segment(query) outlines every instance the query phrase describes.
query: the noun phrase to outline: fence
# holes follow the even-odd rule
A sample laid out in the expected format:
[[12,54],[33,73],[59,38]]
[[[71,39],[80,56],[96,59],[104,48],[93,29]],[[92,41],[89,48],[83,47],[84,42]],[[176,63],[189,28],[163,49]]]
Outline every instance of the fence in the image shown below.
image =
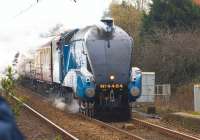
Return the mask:
[[171,85],[169,84],[158,84],[160,85],[155,85],[155,87],[152,85],[144,85],[142,86],[146,86],[142,88],[145,89],[145,93],[147,94],[143,94],[139,100],[138,101],[138,102],[143,103],[150,103],[154,104],[154,103],[158,104],[163,105],[169,104],[170,100],[171,92]]
[[160,85],[156,85],[155,90],[155,104],[165,106],[163,105],[168,105],[170,103],[171,89],[171,85],[169,84],[158,84]]

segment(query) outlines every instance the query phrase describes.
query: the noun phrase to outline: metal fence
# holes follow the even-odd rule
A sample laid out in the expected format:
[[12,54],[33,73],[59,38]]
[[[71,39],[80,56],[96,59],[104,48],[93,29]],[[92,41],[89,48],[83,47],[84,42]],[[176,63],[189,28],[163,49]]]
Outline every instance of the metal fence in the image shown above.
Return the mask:
[[171,85],[169,84],[158,84],[160,85],[156,85],[155,88],[155,103],[161,105],[168,105],[170,101],[171,91]]
[[167,104],[169,103],[171,94],[171,85],[169,84],[161,84],[157,85],[142,85],[146,87],[143,87],[143,89],[146,89],[142,91],[144,92],[138,100],[137,102],[144,103],[152,103]]

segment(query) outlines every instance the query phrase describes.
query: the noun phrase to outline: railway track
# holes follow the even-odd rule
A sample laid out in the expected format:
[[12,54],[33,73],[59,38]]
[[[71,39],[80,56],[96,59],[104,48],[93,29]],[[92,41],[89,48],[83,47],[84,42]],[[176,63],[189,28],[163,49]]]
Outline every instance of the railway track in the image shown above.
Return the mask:
[[135,124],[141,127],[144,127],[152,129],[158,131],[158,132],[168,136],[173,137],[176,139],[181,140],[200,140],[199,138],[195,137],[192,136],[184,133],[169,129],[158,125],[147,122],[143,120],[140,120],[135,118],[133,119],[132,119],[134,124]]
[[[132,131],[131,131],[124,129],[120,126],[114,125],[111,123],[106,123],[96,119],[85,116],[81,114],[77,115],[83,119],[83,120],[87,120],[87,122],[91,122],[97,124],[97,125],[103,127],[101,128],[106,128],[112,130],[113,132],[117,132],[125,136],[126,139],[137,140],[146,140],[150,139],[167,140],[178,140],[176,139],[183,140],[200,140],[200,139],[186,134],[165,128],[161,126],[156,125],[145,121],[134,118],[131,122],[132,123],[136,126],[137,126],[136,130],[138,130],[144,128],[145,128],[145,131],[137,131],[140,133],[135,133]],[[148,135],[149,136],[139,135],[143,133]],[[151,131],[155,131],[153,133],[149,132]],[[152,136],[153,135],[155,136]],[[124,137],[123,138],[124,140]]]
[[81,114],[78,115],[85,119],[87,119],[94,122],[95,123],[104,127],[106,127],[112,130],[116,131],[120,133],[125,134],[128,136],[129,136],[134,140],[146,140],[144,139],[143,138],[133,134],[134,133],[129,133],[129,132],[122,129],[116,127],[108,123],[106,123],[102,121],[92,118],[85,116]]
[[[143,120],[140,120],[135,118],[131,120],[134,121],[132,122],[140,127],[143,127],[154,130],[164,135],[171,137],[175,139],[182,140],[200,140],[199,138],[195,137],[192,136],[184,133],[173,130],[171,130],[167,128],[157,125],[147,122]],[[114,125],[107,123],[104,122],[87,116],[80,114],[79,115],[79,116],[85,119],[87,119],[94,122],[94,123],[98,123],[97,124],[102,126],[107,127],[115,131],[119,131],[117,132],[125,134],[131,137],[135,140],[146,140],[146,139],[136,135],[132,133],[127,131],[114,126]]]
[[[131,140],[146,140],[138,136],[128,132],[119,128],[115,127],[114,126],[99,120],[86,116],[83,115],[78,113],[77,115],[76,113],[76,117],[80,119],[84,122],[89,122],[93,124],[94,126],[94,123],[96,127],[100,127],[100,128],[109,130],[110,132],[109,131],[110,138],[108,140],[114,139],[118,139],[120,140],[124,139]],[[99,138],[100,140],[103,139],[107,140],[107,136],[105,135],[109,135],[104,133],[99,132],[97,132],[101,134],[103,138]],[[30,97],[32,97],[35,96],[36,98],[36,94],[31,94],[34,95]],[[42,96],[43,99],[45,100],[46,97]],[[84,138],[79,138],[79,136],[77,135],[79,139],[83,139]],[[77,119],[77,124],[79,123]],[[67,129],[68,126],[65,125]],[[67,115],[68,115],[68,113],[64,114]],[[87,129],[87,126],[84,127]],[[28,105],[24,103],[24,104],[28,106]],[[104,135],[106,136],[104,139]],[[39,104],[38,107],[40,108]],[[64,119],[63,122],[64,124]],[[87,135],[89,134],[84,134]],[[40,100],[39,102],[41,102]],[[42,113],[44,113],[43,111]],[[74,114],[73,116],[75,116]],[[69,127],[70,129],[70,126]],[[115,135],[116,134],[118,135]]]
[[[17,101],[22,103],[25,108],[26,109],[30,111],[32,113],[37,116],[44,121],[54,128],[60,133],[65,136],[66,139],[69,140],[79,140],[79,139],[68,132],[59,126],[54,123],[44,116],[31,107],[25,103],[23,103],[20,99],[15,96],[13,96],[11,95],[13,99],[15,99]],[[130,137],[134,140],[146,140],[142,138],[128,132],[118,128],[96,119],[85,116],[81,114],[78,115],[83,118],[91,121],[95,123],[104,127],[106,127],[114,131],[116,131],[120,133],[124,134]]]
[[[147,122],[143,120],[140,120],[135,118],[130,121],[126,123],[112,123],[110,124],[116,127],[121,128],[127,132],[132,134],[133,133],[139,137],[145,140],[200,140],[199,138],[189,135],[185,133],[180,132],[170,129],[157,125]],[[129,128],[124,127],[127,123],[129,126]]]
[[40,119],[46,122],[47,124],[48,122],[48,125],[54,128],[57,132],[61,133],[64,138],[64,139],[69,140],[79,140],[79,139],[68,132],[53,122],[47,118],[43,115],[38,112],[34,109],[25,103],[23,103],[20,99],[15,96],[11,95],[12,98],[18,102],[22,103],[23,107],[32,113]]

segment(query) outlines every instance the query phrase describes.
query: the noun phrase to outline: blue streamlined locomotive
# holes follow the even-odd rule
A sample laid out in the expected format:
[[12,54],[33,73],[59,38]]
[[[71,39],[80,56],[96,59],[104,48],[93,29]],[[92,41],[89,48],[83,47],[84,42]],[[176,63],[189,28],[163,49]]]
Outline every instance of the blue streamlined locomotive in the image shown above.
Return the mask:
[[46,44],[42,46],[37,50],[33,59],[31,60],[25,60],[23,64],[20,68],[23,69],[22,74],[30,78],[43,83],[46,83],[55,89],[62,90],[66,97],[70,94],[79,100],[80,110],[91,108],[96,110],[96,112],[100,112],[104,109],[114,110],[125,110],[129,108],[128,104],[135,101],[141,94],[141,72],[139,69],[131,68],[131,58],[133,42],[132,38],[123,30],[119,27],[114,25],[112,19],[106,19],[101,21],[98,25],[89,26],[82,29],[77,29],[66,32],[56,37]]

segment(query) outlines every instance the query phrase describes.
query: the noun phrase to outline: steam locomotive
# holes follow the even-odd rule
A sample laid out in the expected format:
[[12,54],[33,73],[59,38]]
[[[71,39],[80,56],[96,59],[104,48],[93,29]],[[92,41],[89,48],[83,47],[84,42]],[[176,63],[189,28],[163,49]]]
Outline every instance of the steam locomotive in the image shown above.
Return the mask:
[[88,26],[82,29],[76,29],[68,31],[57,36],[46,44],[41,46],[34,54],[33,59],[24,59],[21,64],[19,73],[25,77],[33,80],[33,86],[37,87],[37,86],[42,84],[42,87],[46,87],[58,91],[68,99],[69,97],[76,98],[79,103],[80,111],[89,110],[94,110],[95,115],[106,110],[111,113],[114,109],[117,112],[128,112],[129,108],[129,103],[134,102],[141,96],[141,71],[136,68],[131,68],[131,63],[133,40],[126,32],[119,27],[115,25],[112,19],[103,19],[98,25]]

